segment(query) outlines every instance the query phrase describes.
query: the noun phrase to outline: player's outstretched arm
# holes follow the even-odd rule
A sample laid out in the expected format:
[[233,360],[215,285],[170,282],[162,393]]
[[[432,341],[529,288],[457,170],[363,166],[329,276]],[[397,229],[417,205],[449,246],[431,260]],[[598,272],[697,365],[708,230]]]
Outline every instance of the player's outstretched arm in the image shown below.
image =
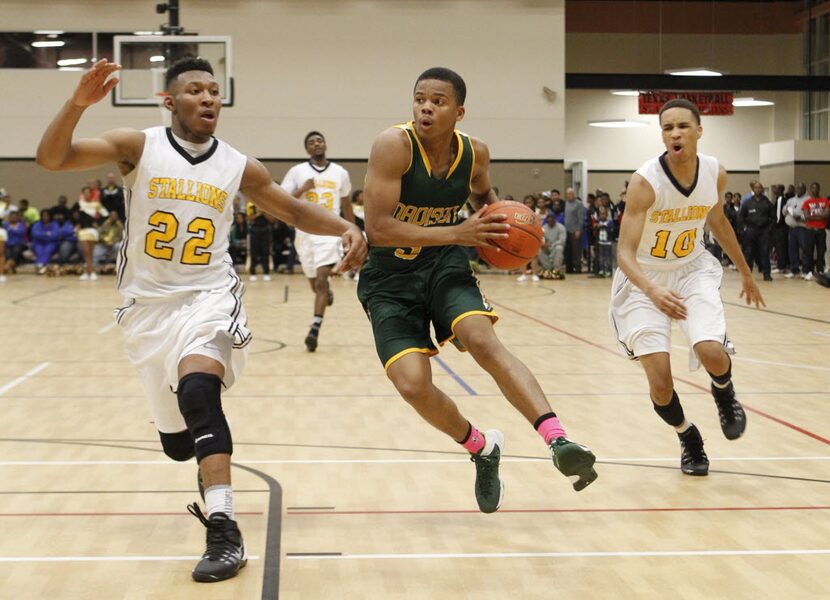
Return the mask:
[[83,75],[71,98],[64,104],[45,131],[40,142],[37,152],[37,163],[51,171],[83,170],[114,162],[118,163],[121,174],[126,174],[134,168],[140,158],[145,136],[142,132],[130,129],[118,129],[107,132],[96,138],[72,140],[73,132],[86,108],[106,97],[118,82],[116,77],[108,78],[122,67],[102,59]]
[[[725,214],[721,201],[707,215],[706,223],[720,245],[735,265],[742,278],[742,289],[740,296],[745,298],[747,305],[754,303],[757,307],[766,306],[759,290],[751,275],[751,271],[744,257],[734,231]],[[727,182],[726,170],[721,166],[718,178],[718,191],[719,199],[723,196]]]
[[636,253],[643,233],[647,211],[653,204],[655,200],[654,192],[650,184],[638,174],[634,174],[627,189],[625,214],[621,224],[617,252],[618,264],[629,280],[649,297],[658,309],[673,319],[684,320],[687,313],[682,296],[675,291],[655,284],[645,275],[636,259]]
[[249,157],[243,174],[240,190],[261,210],[277,218],[306,232],[319,235],[340,236],[344,247],[345,255],[340,265],[340,270],[344,271],[359,267],[365,260],[368,249],[362,234],[356,225],[345,220],[320,206],[294,198],[274,182],[266,168],[257,160]]

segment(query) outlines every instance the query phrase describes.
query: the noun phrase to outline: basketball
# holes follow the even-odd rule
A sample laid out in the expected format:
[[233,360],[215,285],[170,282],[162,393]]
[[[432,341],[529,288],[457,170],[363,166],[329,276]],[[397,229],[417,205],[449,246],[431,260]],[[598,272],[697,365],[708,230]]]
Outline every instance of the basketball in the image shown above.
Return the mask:
[[501,222],[509,224],[508,238],[493,240],[494,246],[480,246],[476,248],[479,256],[492,266],[501,269],[513,269],[522,267],[532,260],[538,253],[544,238],[540,219],[532,210],[520,203],[504,201],[499,201],[487,206],[482,213],[482,217],[494,213],[505,215],[505,219]]

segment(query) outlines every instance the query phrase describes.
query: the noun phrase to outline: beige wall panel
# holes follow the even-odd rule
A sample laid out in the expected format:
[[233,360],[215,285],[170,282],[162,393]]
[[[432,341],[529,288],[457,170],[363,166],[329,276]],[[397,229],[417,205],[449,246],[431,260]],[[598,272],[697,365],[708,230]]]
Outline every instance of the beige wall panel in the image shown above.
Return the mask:
[[[419,73],[430,66],[447,65],[463,75],[468,85],[466,128],[485,139],[503,158],[562,159],[564,147],[564,0],[530,4],[516,0],[481,2],[462,0],[450,2],[402,0],[398,2],[366,1],[235,1],[191,0],[182,5],[182,22],[189,30],[208,35],[232,35],[237,104],[224,112],[219,135],[249,154],[274,158],[302,157],[301,139],[309,129],[322,129],[339,155],[365,159],[375,134],[385,127],[409,118],[412,84]],[[71,90],[78,75],[53,72],[5,70],[1,75],[4,90],[17,90],[4,106],[0,156],[32,156],[44,125]],[[69,30],[118,30],[155,29],[162,18],[153,12],[153,2],[143,5],[125,0],[84,2],[85,11],[77,11],[78,2],[31,3],[12,0],[0,4],[0,21],[7,30],[57,27]],[[155,109],[116,109],[104,104],[90,111],[78,132],[91,133],[122,125],[144,127],[158,122]],[[551,103],[540,93],[544,85],[556,92],[557,100]],[[516,32],[522,32],[522,43],[516,43]]]
[[815,181],[820,183],[822,187],[822,195],[826,197],[830,194],[830,163],[822,164],[799,164],[795,165],[795,183],[803,182],[809,186],[810,183]]
[[780,183],[786,185],[796,183],[795,178],[795,166],[791,164],[787,165],[779,165],[767,167],[763,166],[760,168],[759,179],[767,189],[772,185]]

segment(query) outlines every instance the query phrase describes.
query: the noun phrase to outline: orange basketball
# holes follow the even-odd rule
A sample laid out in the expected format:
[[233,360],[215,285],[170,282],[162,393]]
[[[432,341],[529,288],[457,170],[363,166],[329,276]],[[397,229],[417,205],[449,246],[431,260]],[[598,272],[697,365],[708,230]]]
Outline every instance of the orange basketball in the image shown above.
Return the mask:
[[544,237],[540,219],[535,212],[519,202],[499,201],[485,207],[482,216],[494,213],[503,214],[506,218],[501,222],[509,224],[508,238],[492,240],[497,247],[491,246],[480,246],[476,248],[479,255],[489,264],[494,267],[504,269],[514,269],[524,266],[537,255],[542,244]]

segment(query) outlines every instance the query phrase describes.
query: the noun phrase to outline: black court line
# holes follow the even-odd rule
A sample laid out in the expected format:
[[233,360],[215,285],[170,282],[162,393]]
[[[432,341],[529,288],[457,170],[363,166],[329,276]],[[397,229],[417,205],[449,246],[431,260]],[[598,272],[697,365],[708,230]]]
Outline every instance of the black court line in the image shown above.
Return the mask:
[[284,349],[286,346],[286,344],[280,341],[276,340],[271,340],[260,338],[253,338],[252,341],[256,341],[265,343],[269,344],[273,344],[277,347],[265,350],[251,351],[250,354],[253,355],[263,354],[275,352]]
[[[247,466],[231,462],[231,466],[252,473],[267,483],[269,487],[269,505],[265,548],[263,561],[264,565],[263,575],[262,600],[273,600],[279,598],[279,577],[281,532],[282,488],[276,480],[263,472]],[[16,439],[0,438],[0,442],[7,441],[58,444],[102,447],[120,449],[127,449],[158,453],[163,453],[160,449],[90,441],[80,442],[61,440],[39,439]]]
[[[776,311],[765,308],[758,312],[773,314],[779,316],[783,316],[791,318],[826,324],[830,325],[830,321],[788,313]],[[754,310],[758,310],[753,305],[748,306],[744,304],[732,302],[724,302],[724,304],[741,308]]]
[[[25,301],[34,298],[43,296],[49,294],[51,294],[66,288],[66,285],[62,285],[51,289],[47,291],[39,291],[15,300],[10,303],[13,305],[19,305]],[[61,308],[65,308],[65,306]]]

